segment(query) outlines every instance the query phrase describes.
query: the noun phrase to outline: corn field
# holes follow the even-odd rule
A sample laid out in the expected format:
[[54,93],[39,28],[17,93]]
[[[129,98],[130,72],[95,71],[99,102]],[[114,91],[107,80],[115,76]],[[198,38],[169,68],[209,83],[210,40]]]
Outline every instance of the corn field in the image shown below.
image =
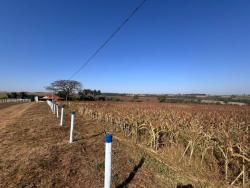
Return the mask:
[[182,149],[181,154],[177,157],[180,162],[190,163],[194,160],[198,160],[201,166],[206,167],[206,163],[210,163],[216,166],[224,180],[229,185],[233,185],[245,187],[249,185],[250,169],[250,137],[249,133],[250,123],[250,107],[227,106],[217,105],[192,105],[145,103],[136,103],[126,102],[122,103],[100,102],[85,102],[83,103],[72,103],[71,106],[78,111],[81,116],[93,118],[106,125],[106,129],[109,131],[122,133],[125,136],[130,138],[136,143],[140,144],[157,152],[164,150],[172,146]]

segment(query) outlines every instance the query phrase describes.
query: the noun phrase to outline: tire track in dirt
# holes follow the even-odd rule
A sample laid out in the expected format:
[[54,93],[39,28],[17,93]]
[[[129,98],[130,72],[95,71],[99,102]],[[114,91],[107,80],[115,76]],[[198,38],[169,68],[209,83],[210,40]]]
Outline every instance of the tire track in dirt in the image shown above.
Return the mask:
[[16,121],[16,119],[22,115],[27,109],[31,107],[34,103],[24,103],[20,104],[17,104],[13,105],[13,104],[8,107],[6,107],[2,109],[0,109],[0,129],[3,128],[7,125],[12,123]]

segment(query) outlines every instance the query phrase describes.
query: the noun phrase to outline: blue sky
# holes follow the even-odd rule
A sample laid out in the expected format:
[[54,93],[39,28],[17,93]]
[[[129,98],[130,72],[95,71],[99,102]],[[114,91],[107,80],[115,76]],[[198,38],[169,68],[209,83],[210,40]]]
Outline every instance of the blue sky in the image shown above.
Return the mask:
[[[225,94],[237,94],[250,93],[250,0],[148,0],[143,7],[89,65],[74,78],[83,83],[84,87],[109,92],[164,93],[194,93]],[[129,14],[141,1],[136,0],[17,0],[0,0],[0,90],[12,91],[17,90],[43,91],[45,86],[56,79],[68,79],[73,72],[84,62]]]

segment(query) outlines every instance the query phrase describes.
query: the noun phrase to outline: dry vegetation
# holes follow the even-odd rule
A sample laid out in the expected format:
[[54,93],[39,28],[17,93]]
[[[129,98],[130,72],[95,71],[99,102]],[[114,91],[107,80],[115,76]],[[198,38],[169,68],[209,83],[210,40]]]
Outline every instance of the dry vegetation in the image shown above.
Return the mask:
[[[68,107],[65,110],[65,123],[63,127],[59,127],[59,120],[51,112],[47,103],[25,103],[4,108],[0,110],[0,118],[4,117],[6,126],[2,126],[0,122],[0,187],[96,187],[103,187],[104,171],[104,139],[103,124],[97,124],[95,121],[80,117],[77,112],[75,122],[75,128],[74,143],[69,145],[69,126],[70,120]],[[161,165],[158,161],[154,161],[154,158],[144,154],[142,149],[139,153],[140,148],[133,147],[114,138],[112,149],[112,187],[120,188],[125,187],[149,187],[156,188],[175,187],[179,184],[186,185],[191,183],[195,186],[191,180],[177,175],[170,169]],[[12,111],[12,115],[8,112]]]
[[194,171],[192,174],[201,178],[226,185],[237,186],[243,185],[245,187],[250,186],[249,182],[250,172],[250,140],[249,136],[250,118],[250,107],[207,105],[181,105],[148,103],[127,103],[87,102],[85,103],[71,103],[69,108],[77,110],[80,115],[93,118],[105,124],[106,131],[110,131],[116,134],[124,135],[124,137],[129,137],[134,143],[159,154],[167,162],[188,172]]
[[[113,148],[112,177],[113,187],[121,187],[126,184],[130,187],[175,187],[179,184],[186,185],[191,184],[195,187],[242,187],[249,187],[250,167],[249,157],[250,153],[249,137],[250,111],[249,107],[210,105],[185,105],[152,103],[148,102],[135,103],[127,102],[86,102],[80,103],[70,102],[65,111],[65,126],[60,128],[58,119],[51,112],[46,103],[33,103],[5,106],[0,110],[0,120],[4,120],[0,126],[0,187],[103,187],[104,155],[104,147],[103,140],[105,131],[111,131],[114,136]],[[72,145],[68,143],[69,131],[69,113],[72,109],[76,111],[75,141]]]
[[0,99],[3,98],[7,98],[7,92],[1,92],[0,90]]

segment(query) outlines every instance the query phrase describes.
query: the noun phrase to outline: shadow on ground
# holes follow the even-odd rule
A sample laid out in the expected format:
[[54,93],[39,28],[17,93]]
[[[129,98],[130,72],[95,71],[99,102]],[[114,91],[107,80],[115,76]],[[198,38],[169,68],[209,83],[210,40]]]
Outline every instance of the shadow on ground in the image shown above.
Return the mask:
[[122,183],[115,187],[118,188],[125,188],[129,186],[127,185],[131,182],[138,171],[142,166],[144,163],[145,159],[146,158],[142,157],[138,164],[134,166],[133,170],[131,171],[129,175]]
[[194,187],[190,184],[182,185],[184,184],[178,184],[176,188],[192,188]]

